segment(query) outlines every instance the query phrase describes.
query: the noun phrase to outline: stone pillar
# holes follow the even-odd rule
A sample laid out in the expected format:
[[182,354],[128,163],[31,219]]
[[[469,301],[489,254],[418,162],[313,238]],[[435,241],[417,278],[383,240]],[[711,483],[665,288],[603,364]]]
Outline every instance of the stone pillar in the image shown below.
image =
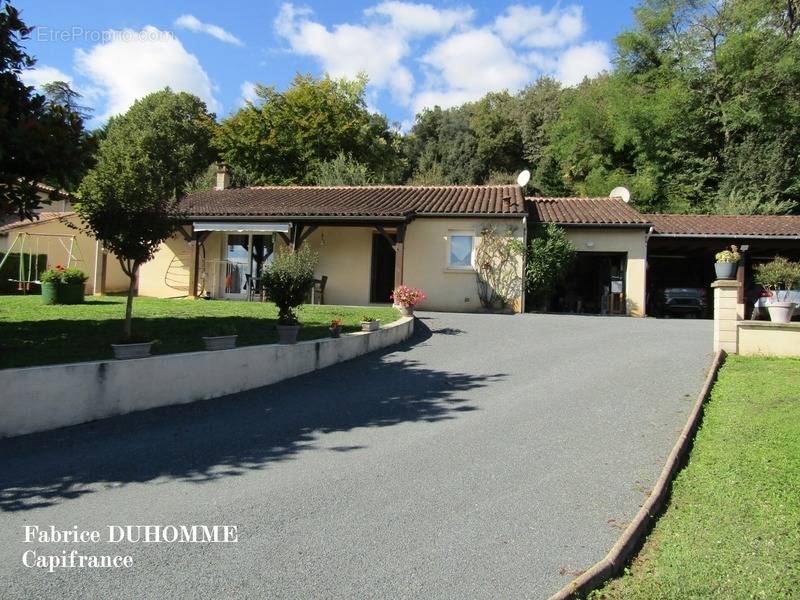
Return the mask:
[[714,291],[714,352],[721,350],[734,354],[738,352],[737,323],[739,319],[738,300],[738,284],[736,280],[718,280],[711,284]]

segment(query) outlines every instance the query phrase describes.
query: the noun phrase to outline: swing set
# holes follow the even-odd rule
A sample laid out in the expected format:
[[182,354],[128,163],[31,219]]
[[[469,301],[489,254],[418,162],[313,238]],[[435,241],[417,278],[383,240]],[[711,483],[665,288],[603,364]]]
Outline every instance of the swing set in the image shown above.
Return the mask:
[[[19,258],[18,278],[9,278],[8,281],[17,284],[17,289],[25,294],[29,291],[31,285],[41,285],[40,276],[39,258],[42,254],[46,257],[48,269],[50,264],[50,249],[52,243],[58,251],[63,250],[66,255],[66,261],[59,263],[68,268],[84,263],[75,235],[65,235],[23,232],[18,234],[0,262],[0,272],[11,254],[17,254]],[[44,254],[40,253],[40,248],[44,248]],[[27,264],[25,259],[27,255]]]

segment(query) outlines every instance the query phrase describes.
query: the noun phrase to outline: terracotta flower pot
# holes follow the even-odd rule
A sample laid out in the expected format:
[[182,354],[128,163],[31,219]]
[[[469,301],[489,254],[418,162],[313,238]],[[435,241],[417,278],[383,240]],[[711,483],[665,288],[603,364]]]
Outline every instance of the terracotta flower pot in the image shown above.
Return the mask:
[[293,344],[297,342],[298,333],[300,329],[300,325],[279,325],[276,326],[278,332],[280,344]]

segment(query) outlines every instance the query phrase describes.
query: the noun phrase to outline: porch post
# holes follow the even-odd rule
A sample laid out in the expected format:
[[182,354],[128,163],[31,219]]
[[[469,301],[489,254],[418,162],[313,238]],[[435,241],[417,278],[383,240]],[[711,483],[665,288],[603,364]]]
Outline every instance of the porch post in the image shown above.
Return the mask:
[[406,231],[406,224],[403,223],[397,226],[396,239],[394,246],[395,254],[395,265],[394,284],[395,288],[403,283],[404,244],[404,240]]
[[191,293],[192,297],[197,298],[198,294],[199,264],[200,260],[200,247],[199,236],[197,232],[194,232],[192,242],[190,242],[194,245],[193,256],[193,265],[191,281]]
[[745,320],[745,299],[744,294],[745,274],[748,246],[742,246],[740,249],[741,258],[738,264],[736,275],[737,289],[737,315],[740,320]]

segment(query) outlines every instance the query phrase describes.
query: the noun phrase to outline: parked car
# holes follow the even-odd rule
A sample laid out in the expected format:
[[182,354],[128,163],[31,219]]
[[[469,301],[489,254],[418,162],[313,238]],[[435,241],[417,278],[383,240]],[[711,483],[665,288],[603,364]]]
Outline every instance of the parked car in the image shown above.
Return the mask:
[[662,300],[659,313],[664,317],[675,317],[704,318],[708,317],[708,291],[704,288],[669,287],[663,290],[661,296]]

